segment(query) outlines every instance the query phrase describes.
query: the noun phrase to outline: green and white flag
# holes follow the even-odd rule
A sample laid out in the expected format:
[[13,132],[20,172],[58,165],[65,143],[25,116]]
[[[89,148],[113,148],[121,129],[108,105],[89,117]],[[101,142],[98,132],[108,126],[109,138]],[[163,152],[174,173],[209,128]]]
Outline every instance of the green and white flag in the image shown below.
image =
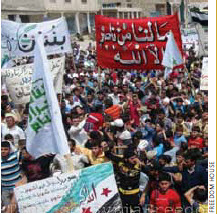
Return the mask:
[[70,152],[67,141],[62,122],[62,120],[56,94],[54,88],[52,79],[51,72],[48,72],[50,68],[48,62],[43,42],[42,37],[39,37],[36,42],[36,46],[34,52],[34,70],[32,78],[32,86],[30,95],[29,114],[27,133],[27,150],[33,157],[37,158],[45,154],[51,153],[63,155],[71,153]]
[[170,32],[168,36],[168,40],[166,46],[165,52],[163,58],[162,65],[165,66],[165,73],[164,78],[166,79],[171,72],[172,74],[172,70],[175,66],[183,64],[183,60],[180,52],[176,42],[175,40],[172,32]]

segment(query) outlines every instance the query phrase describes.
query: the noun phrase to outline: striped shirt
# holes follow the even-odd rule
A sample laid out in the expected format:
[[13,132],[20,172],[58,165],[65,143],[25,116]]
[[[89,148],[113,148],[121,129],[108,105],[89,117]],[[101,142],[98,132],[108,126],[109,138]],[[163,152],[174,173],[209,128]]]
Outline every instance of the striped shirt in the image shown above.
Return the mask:
[[110,107],[105,110],[105,113],[109,115],[113,118],[113,120],[120,118],[121,111],[121,107],[118,105],[114,105]]
[[21,171],[19,163],[19,160],[20,156],[18,151],[10,153],[8,158],[6,159],[2,159],[1,162],[1,185],[3,190],[7,189],[11,189],[15,188],[15,183],[17,183],[20,179],[21,181]]

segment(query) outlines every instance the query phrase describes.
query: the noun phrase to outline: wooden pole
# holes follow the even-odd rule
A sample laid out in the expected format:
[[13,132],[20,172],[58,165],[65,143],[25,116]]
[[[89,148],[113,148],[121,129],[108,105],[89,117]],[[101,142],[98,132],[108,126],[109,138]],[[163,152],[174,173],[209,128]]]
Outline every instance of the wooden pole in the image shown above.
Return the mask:
[[[191,72],[189,72],[188,71],[188,70],[185,65],[185,68],[186,72],[188,72],[188,77],[192,88],[193,90],[194,95],[193,93],[194,97],[196,97],[196,91],[191,79]],[[202,112],[203,112],[203,110],[200,100],[199,102],[199,106]]]
[[[101,69],[98,65],[98,70],[99,84],[99,88],[101,91],[102,85],[102,78]],[[99,77],[99,75],[100,75],[100,76]]]
[[191,80],[191,75],[189,71],[188,73],[188,68],[187,70],[186,65],[184,69],[186,72],[187,72],[189,81],[193,90],[193,94],[195,97],[196,93],[195,88]]
[[72,172],[74,169],[73,165],[73,161],[71,157],[71,154],[68,154],[64,155],[65,160],[66,158],[67,168],[67,172]]

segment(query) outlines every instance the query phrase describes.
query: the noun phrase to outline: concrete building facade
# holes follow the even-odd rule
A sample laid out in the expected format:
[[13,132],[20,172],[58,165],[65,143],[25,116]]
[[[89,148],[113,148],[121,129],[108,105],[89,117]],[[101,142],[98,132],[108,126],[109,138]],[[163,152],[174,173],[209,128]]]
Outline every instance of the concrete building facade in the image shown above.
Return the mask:
[[3,19],[7,19],[15,21],[26,22],[39,22],[43,20],[43,17],[46,11],[43,0],[33,0],[35,1],[29,0],[18,0],[20,1],[14,0],[2,0],[1,3],[1,18]]
[[98,13],[99,9],[99,4],[98,0],[33,0],[2,0],[1,4],[2,8],[2,12],[1,15],[2,19],[7,19],[15,21],[19,21],[24,23],[35,22],[40,22],[57,18],[65,15],[66,19],[70,33],[74,34],[75,33],[84,34],[88,33],[90,34],[95,24],[94,16]]
[[47,9],[47,13],[46,15],[48,19],[53,19],[61,16],[65,16],[68,26],[70,32],[73,33],[85,34],[88,33],[90,34],[95,24],[94,16],[96,15],[99,10],[99,6],[98,1],[88,0],[44,0],[46,11]]
[[109,17],[126,18],[138,18],[143,16],[143,10],[141,6],[141,0],[101,0],[101,2],[100,6],[101,6],[100,10],[101,14],[102,14]]
[[[1,0],[2,11],[1,16],[4,19],[8,19],[16,21],[25,22],[41,22],[45,20],[54,19],[65,15],[68,26],[70,33],[89,34],[93,31],[95,25],[94,14],[102,14],[110,17],[125,18],[134,18],[166,15],[167,11],[166,4],[167,0],[19,0]],[[185,4],[192,5],[198,5],[202,7],[208,4],[208,0],[184,0]],[[173,13],[178,10],[181,0],[168,0],[171,5],[172,14]]]

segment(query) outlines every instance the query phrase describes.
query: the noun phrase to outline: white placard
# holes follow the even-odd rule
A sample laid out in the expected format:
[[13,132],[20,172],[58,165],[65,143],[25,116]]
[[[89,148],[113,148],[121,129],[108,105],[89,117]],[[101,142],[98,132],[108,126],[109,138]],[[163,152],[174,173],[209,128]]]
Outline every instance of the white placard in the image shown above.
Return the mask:
[[[33,64],[28,64],[20,66],[19,66],[8,69],[2,69],[2,78],[3,76],[10,96],[12,100],[15,104],[24,104],[29,102],[30,98],[31,85],[33,70]],[[65,63],[65,56],[57,58],[50,60],[49,61],[50,68],[53,78],[54,86],[56,93],[62,93],[63,73],[64,73]]]
[[202,70],[202,74],[200,84],[200,90],[208,90],[208,57],[204,57],[203,59]]

